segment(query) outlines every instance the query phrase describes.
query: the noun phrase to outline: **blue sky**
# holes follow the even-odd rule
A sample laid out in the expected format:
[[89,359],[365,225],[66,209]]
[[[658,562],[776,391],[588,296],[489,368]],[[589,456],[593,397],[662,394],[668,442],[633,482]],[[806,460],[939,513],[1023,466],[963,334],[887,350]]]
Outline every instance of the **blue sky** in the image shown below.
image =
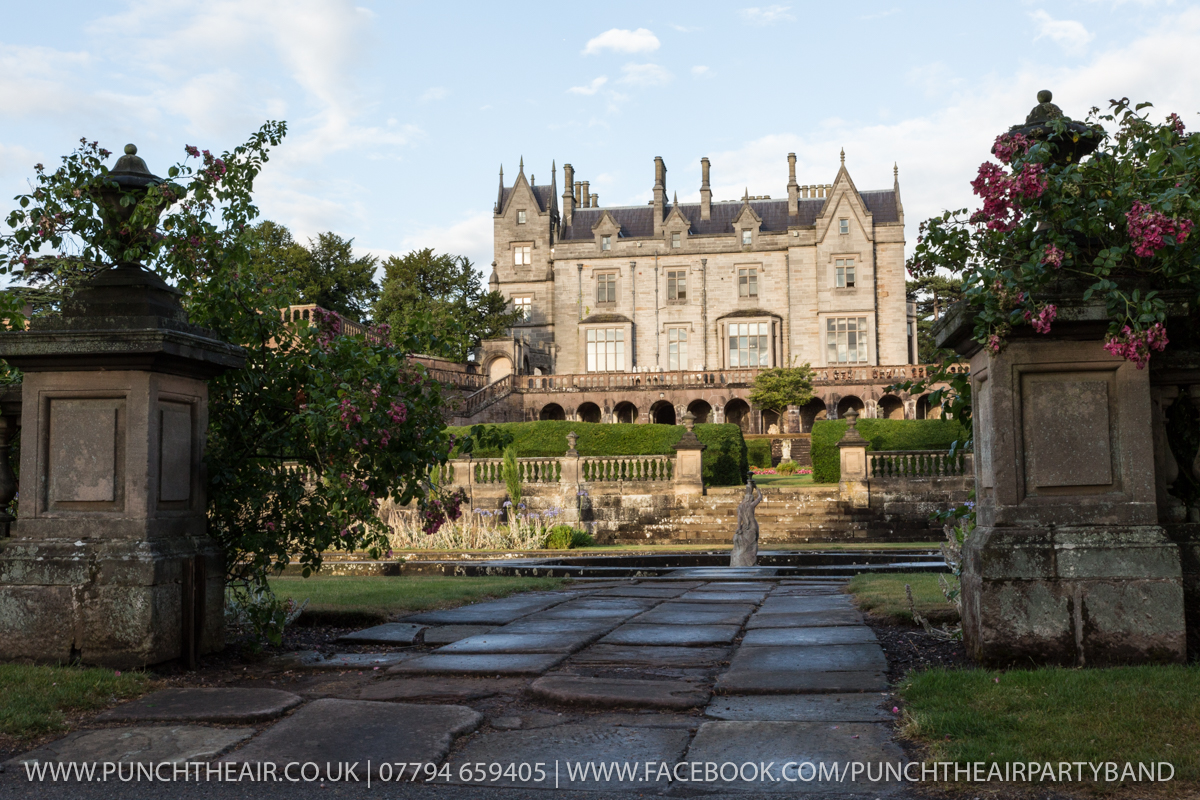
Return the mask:
[[491,257],[491,214],[501,162],[510,183],[520,156],[539,183],[549,182],[551,160],[571,163],[604,205],[641,204],[651,197],[654,155],[666,160],[669,190],[684,200],[698,199],[700,157],[711,158],[715,200],[786,193],[788,151],[798,153],[800,183],[831,183],[844,146],[847,166],[860,189],[887,188],[898,163],[911,252],[919,220],[943,208],[971,205],[969,182],[996,134],[1022,120],[1044,87],[1072,117],[1120,96],[1153,101],[1161,115],[1178,110],[1191,128],[1200,124],[1200,9],[1193,3],[1146,0],[1069,0],[1065,2],[649,3],[342,2],[338,0],[164,0],[120,2],[7,3],[0,38],[0,208],[6,213],[40,161],[51,166],[84,135],[118,152],[130,140],[160,174],[182,156],[185,143],[220,151],[242,142],[265,119],[286,119],[291,131],[259,182],[262,215],[286,224],[301,238],[331,229],[380,256],[425,246],[470,256],[486,273]]

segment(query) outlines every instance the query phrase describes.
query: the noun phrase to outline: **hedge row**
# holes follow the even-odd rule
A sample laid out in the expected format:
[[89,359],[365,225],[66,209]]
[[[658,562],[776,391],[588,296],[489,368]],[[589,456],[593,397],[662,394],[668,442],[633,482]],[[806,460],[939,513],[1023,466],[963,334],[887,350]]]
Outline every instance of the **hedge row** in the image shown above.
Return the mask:
[[[966,441],[966,431],[957,420],[906,420],[860,419],[856,425],[860,433],[870,444],[869,449],[874,451],[891,450],[929,450],[948,449],[952,443]],[[839,420],[820,420],[814,423],[812,433],[812,454],[814,483],[837,483],[840,479],[840,455],[837,445],[846,431],[846,422]]]
[[[573,430],[578,435],[576,449],[583,456],[655,455],[672,454],[676,444],[685,431],[683,426],[648,424],[614,424],[559,421],[518,422],[493,425],[510,433],[519,457],[555,457],[563,455],[567,449],[566,435]],[[695,434],[707,447],[702,456],[703,479],[707,485],[737,485],[742,483],[748,473],[747,445],[738,426],[731,424],[699,424],[695,426]],[[475,458],[500,458],[501,453],[494,449],[480,449],[474,453]],[[448,429],[454,435],[463,435],[469,430],[463,426]]]
[[748,463],[750,466],[762,468],[770,468],[772,465],[772,457],[771,440],[757,439],[752,439],[746,443],[747,447]]

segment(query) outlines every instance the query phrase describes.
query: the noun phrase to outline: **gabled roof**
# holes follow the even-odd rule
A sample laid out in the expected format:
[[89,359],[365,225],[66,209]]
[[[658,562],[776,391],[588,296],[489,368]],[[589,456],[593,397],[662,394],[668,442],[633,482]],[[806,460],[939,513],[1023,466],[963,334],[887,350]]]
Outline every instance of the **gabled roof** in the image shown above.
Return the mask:
[[[556,208],[556,200],[554,187],[547,185],[538,185],[530,187],[537,203],[539,212],[543,212],[550,208]],[[507,206],[509,199],[516,187],[506,187],[502,190],[500,202],[500,213],[502,213]]]
[[[641,206],[575,209],[572,223],[563,227],[561,241],[591,240],[594,236],[592,228],[606,211],[620,227],[622,237],[648,238],[654,235],[654,207],[648,204]],[[827,198],[802,198],[798,200],[798,216],[789,218],[786,198],[766,200],[750,200],[749,205],[762,220],[761,232],[783,232],[794,226],[812,226],[823,209]],[[678,205],[679,212],[691,222],[690,235],[734,233],[733,224],[743,208],[743,200],[712,203],[710,220],[702,220],[700,203],[682,203]],[[894,189],[859,192],[865,207],[872,213],[875,223],[897,222],[898,218]],[[668,206],[666,210],[668,215],[676,206]]]

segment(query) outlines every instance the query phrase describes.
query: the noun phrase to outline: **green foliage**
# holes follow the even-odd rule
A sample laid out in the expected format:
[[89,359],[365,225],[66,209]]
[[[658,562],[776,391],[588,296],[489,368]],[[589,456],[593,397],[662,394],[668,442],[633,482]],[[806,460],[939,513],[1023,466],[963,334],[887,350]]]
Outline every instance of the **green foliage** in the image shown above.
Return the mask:
[[907,299],[917,305],[918,364],[932,364],[938,360],[938,353],[933,334],[933,328],[950,306],[962,299],[962,278],[938,274],[926,274],[906,282]]
[[431,248],[408,253],[401,257],[391,256],[383,264],[385,273],[380,297],[375,309],[375,319],[387,322],[395,331],[403,331],[419,339],[420,352],[465,362],[470,351],[483,340],[505,336],[507,330],[522,317],[498,291],[484,291],[480,275],[468,258],[446,254],[435,255]]
[[763,370],[756,376],[749,398],[750,402],[760,408],[782,414],[789,405],[804,405],[813,399],[812,390],[813,371],[808,363],[794,367],[782,367]]
[[510,445],[504,449],[503,454],[502,475],[512,507],[512,514],[516,514],[516,507],[520,505],[522,497],[520,469],[518,459],[516,446]]
[[561,524],[550,528],[545,539],[544,548],[560,550],[594,546],[594,536],[584,530],[581,530],[565,524]]
[[[939,573],[882,573],[856,575],[849,581],[848,590],[853,596],[858,607],[896,624],[915,625],[905,588],[910,585],[913,596],[913,605],[918,613],[935,623],[951,623],[959,621],[959,614],[953,605],[947,603],[939,583]],[[957,586],[957,579],[951,578]]]
[[406,574],[401,576],[315,576],[303,578],[288,575],[270,578],[270,586],[279,597],[290,599],[296,603],[309,602],[307,612],[319,617],[331,617],[338,613],[347,614],[377,615],[387,618],[433,609],[444,609],[492,598],[502,598],[518,592],[551,590],[562,587],[564,580],[557,578],[495,576],[435,576]]
[[[560,421],[540,421],[480,426],[472,436],[477,442],[472,455],[481,458],[494,458],[502,456],[502,447],[484,444],[480,437],[510,434],[519,457],[553,457],[563,455],[567,449],[566,434],[574,430],[578,435],[577,450],[584,456],[619,455],[653,455],[674,453],[674,446],[686,430],[683,426],[647,424],[613,424]],[[730,424],[702,424],[694,426],[696,435],[707,447],[702,456],[703,479],[707,485],[737,485],[743,483],[748,469],[746,443],[738,426]],[[447,432],[458,437],[468,432],[466,428],[450,428]],[[458,456],[462,451],[456,447],[453,455]]]
[[[379,330],[356,336],[342,335],[338,318],[319,318],[314,326],[284,322],[279,309],[294,299],[295,284],[277,285],[273,276],[255,268],[265,231],[254,229],[253,183],[286,132],[284,123],[267,123],[247,143],[219,156],[188,146],[185,162],[168,168],[169,182],[138,195],[108,183],[104,150],[87,142],[51,174],[38,164],[35,186],[8,220],[13,233],[0,237],[0,271],[16,270],[18,283],[52,295],[47,305],[58,307],[79,279],[116,262],[139,262],[176,284],[191,322],[245,348],[246,365],[209,381],[209,427],[206,453],[208,530],[227,554],[227,577],[263,588],[268,572],[297,560],[307,573],[317,570],[328,549],[365,550],[377,556],[387,548],[387,529],[375,513],[381,499],[426,502],[433,490],[426,477],[430,469],[445,460],[450,444],[444,434],[440,385],[406,362],[413,342],[390,339]],[[328,278],[348,264],[357,281],[367,272],[366,263],[352,258],[348,242],[327,235],[314,246],[315,273]],[[318,288],[354,296],[355,282],[338,277]],[[310,298],[338,310],[337,302]]]
[[762,468],[770,468],[772,465],[772,456],[771,441],[766,439],[751,439],[746,442],[748,466]]
[[233,639],[252,651],[260,650],[264,644],[281,645],[285,628],[294,623],[308,602],[298,603],[289,598],[279,599],[268,585],[257,585],[248,580],[227,585],[225,607],[225,621]]
[[777,474],[786,475],[791,475],[795,473],[798,468],[798,466],[795,461],[782,461],[776,468]]
[[[984,201],[983,209],[947,211],[920,224],[919,240],[907,267],[914,276],[961,275],[964,301],[971,307],[975,341],[997,352],[1019,328],[1048,332],[1058,311],[1055,302],[1076,306],[1093,300],[1104,303],[1109,321],[1108,335],[1119,353],[1142,364],[1156,345],[1166,344],[1156,327],[1166,322],[1169,292],[1190,303],[1193,317],[1170,332],[1172,339],[1190,336],[1200,275],[1200,236],[1190,229],[1200,213],[1196,183],[1200,165],[1200,137],[1185,132],[1182,120],[1175,113],[1153,123],[1145,110],[1152,104],[1112,100],[1107,114],[1093,107],[1086,120],[1087,131],[1069,130],[1066,117],[1046,121],[1053,134],[1045,141],[1020,140],[1005,134],[994,149],[1003,166],[985,161],[973,186]],[[1070,153],[1081,138],[1099,142],[1094,155],[1075,161]]]
[[[861,435],[870,442],[869,450],[929,450],[948,449],[956,445],[960,447],[966,442],[967,432],[961,424],[954,420],[893,420],[860,418],[856,426]],[[840,454],[837,445],[847,429],[847,423],[841,420],[817,420],[812,429],[812,453],[814,483],[837,483],[840,479]]]

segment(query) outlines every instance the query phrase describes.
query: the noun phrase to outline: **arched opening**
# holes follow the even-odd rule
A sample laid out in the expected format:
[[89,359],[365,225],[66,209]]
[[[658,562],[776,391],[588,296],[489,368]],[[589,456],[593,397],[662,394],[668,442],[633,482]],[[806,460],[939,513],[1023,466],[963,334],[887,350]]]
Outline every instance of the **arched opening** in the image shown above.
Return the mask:
[[585,402],[578,407],[577,414],[579,421],[589,423],[597,423],[601,422],[601,410],[597,404],[590,402]]
[[812,433],[814,421],[823,420],[827,418],[827,411],[825,403],[822,400],[814,398],[799,408],[800,413],[801,433]]
[[[780,414],[772,410],[762,410],[762,424],[764,433],[782,433],[781,419]],[[771,429],[774,425],[774,430]]]
[[940,405],[934,405],[930,403],[929,395],[922,395],[917,399],[916,406],[916,419],[940,419],[942,415],[942,410]]
[[843,418],[852,408],[861,416],[864,406],[863,400],[855,396],[851,395],[840,399],[837,405],[837,415],[839,419]]
[[674,406],[666,400],[660,400],[651,406],[650,413],[652,422],[656,424],[676,425],[676,415]]
[[614,415],[618,423],[636,423],[638,418],[638,410],[631,402],[622,402],[617,404],[614,410]]
[[513,362],[507,356],[500,356],[491,361],[488,367],[488,379],[489,383],[493,382],[512,374],[513,368]]
[[532,374],[530,367],[529,359],[526,356],[523,360],[523,366],[522,373],[527,375]]
[[733,399],[728,402],[725,407],[725,419],[727,423],[738,425],[744,433],[748,433],[751,421],[750,408],[746,402],[740,399]]
[[898,420],[902,420],[905,418],[904,405],[900,398],[890,394],[882,396],[878,402],[879,417],[883,419]]
[[558,403],[550,403],[543,407],[539,414],[539,420],[565,421],[566,417],[563,409]]
[[711,422],[712,412],[711,404],[703,400],[696,400],[689,404],[687,410],[694,415],[696,424],[705,424]]

